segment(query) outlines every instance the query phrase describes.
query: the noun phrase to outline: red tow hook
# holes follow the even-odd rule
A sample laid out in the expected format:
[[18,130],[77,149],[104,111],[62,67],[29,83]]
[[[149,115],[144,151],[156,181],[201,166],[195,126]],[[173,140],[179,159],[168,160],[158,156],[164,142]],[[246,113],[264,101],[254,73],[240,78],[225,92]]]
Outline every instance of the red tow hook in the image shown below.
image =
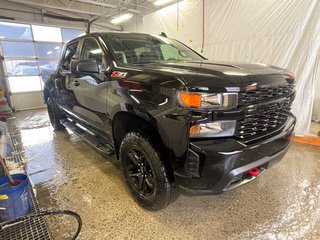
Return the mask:
[[258,176],[260,172],[261,171],[257,168],[253,168],[253,169],[247,171],[248,174],[254,176]]

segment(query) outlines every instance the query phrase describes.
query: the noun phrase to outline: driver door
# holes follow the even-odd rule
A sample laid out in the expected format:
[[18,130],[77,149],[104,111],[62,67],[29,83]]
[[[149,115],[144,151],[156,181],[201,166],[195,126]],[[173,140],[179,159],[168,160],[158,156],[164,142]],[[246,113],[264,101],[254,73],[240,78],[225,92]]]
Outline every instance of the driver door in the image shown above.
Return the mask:
[[99,68],[99,73],[83,73],[73,74],[71,78],[70,84],[70,88],[73,92],[76,99],[76,103],[73,107],[73,112],[82,119],[89,123],[95,127],[105,131],[106,130],[105,121],[106,117],[107,95],[107,79],[106,75],[103,70],[107,65],[105,56],[103,51],[98,41],[94,38],[85,38],[82,43],[80,55],[80,60],[88,60],[95,61]]

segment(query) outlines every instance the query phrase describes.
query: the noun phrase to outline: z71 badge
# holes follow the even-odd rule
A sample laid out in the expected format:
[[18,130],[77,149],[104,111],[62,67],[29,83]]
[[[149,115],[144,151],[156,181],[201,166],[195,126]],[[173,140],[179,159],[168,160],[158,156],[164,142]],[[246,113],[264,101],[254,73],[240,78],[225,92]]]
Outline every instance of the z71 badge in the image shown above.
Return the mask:
[[126,77],[127,73],[128,72],[124,72],[114,71],[113,73],[112,71],[111,77],[118,78],[122,79]]

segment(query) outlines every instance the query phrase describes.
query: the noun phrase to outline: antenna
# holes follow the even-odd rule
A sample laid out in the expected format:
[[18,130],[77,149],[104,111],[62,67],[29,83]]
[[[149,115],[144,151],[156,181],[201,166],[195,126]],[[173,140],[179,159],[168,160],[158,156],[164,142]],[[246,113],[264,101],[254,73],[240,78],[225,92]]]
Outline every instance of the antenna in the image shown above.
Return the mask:
[[167,37],[167,36],[165,32],[161,32],[160,36],[168,38]]

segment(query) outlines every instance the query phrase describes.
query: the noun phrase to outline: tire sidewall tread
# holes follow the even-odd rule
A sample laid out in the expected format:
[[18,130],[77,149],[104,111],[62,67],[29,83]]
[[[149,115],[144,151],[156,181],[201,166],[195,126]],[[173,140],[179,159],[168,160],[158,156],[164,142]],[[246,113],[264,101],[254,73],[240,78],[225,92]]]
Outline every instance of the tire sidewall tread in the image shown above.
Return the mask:
[[[53,99],[52,98],[48,98],[47,101],[47,106],[48,112],[50,119],[51,125],[53,126],[54,130],[59,131],[64,131],[65,129],[65,127],[60,123],[60,119],[62,119],[63,118],[60,113],[59,113],[56,105]],[[49,112],[49,108],[51,108],[52,112],[52,113]],[[54,114],[51,116],[49,115]],[[51,119],[52,118],[54,119]]]
[[[146,133],[136,132],[129,132],[124,138],[121,144],[120,149],[120,155],[121,167],[125,180],[130,191],[137,203],[143,207],[149,210],[155,211],[160,210],[164,208],[170,204],[174,199],[175,194],[172,193],[176,190],[173,187],[173,183],[170,183],[167,169],[166,169],[162,159],[161,154],[157,146],[153,142],[151,138]],[[126,173],[125,166],[126,168],[126,155],[132,146],[138,146],[143,153],[146,154],[149,160],[149,163],[155,176],[154,176],[156,183],[155,195],[144,197],[137,193],[137,191],[131,187],[130,180]]]

